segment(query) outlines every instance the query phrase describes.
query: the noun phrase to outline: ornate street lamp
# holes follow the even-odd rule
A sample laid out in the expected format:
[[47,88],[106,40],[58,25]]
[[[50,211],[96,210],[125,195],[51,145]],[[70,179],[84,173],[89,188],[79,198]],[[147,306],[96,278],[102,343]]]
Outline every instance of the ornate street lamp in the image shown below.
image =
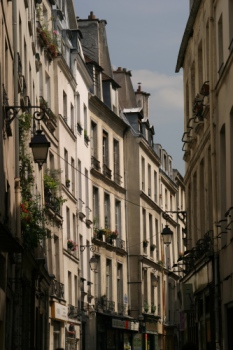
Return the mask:
[[42,130],[37,130],[36,133],[31,140],[31,141],[29,145],[30,148],[31,146],[35,164],[36,163],[38,163],[40,169],[41,169],[43,164],[46,163],[48,152],[49,146],[50,148],[50,143],[46,138],[44,134],[42,134]]
[[95,256],[94,254],[89,261],[90,269],[95,272],[97,271],[98,263],[98,261],[96,257]]
[[167,246],[171,243],[172,239],[173,232],[170,229],[168,225],[165,225],[165,226],[162,232],[161,231],[161,236],[162,234],[164,244],[168,245]]

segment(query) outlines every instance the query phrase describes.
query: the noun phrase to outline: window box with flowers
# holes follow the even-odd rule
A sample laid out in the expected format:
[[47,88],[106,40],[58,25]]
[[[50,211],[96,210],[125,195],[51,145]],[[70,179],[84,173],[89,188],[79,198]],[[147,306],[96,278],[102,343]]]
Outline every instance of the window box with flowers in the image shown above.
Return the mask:
[[76,251],[78,244],[75,243],[77,242],[72,241],[74,240],[68,239],[67,242],[67,248],[71,251]]
[[155,305],[151,305],[151,313],[153,313],[154,314],[156,310],[156,306]]
[[112,230],[111,237],[113,239],[115,239],[119,237],[119,234],[117,230],[113,231]]
[[148,247],[149,241],[147,240],[143,240],[143,246],[144,248]]

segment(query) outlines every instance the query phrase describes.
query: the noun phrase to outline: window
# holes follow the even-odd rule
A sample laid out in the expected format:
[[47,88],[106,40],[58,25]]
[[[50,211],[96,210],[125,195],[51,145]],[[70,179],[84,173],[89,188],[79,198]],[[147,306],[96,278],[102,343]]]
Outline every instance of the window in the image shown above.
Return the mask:
[[[143,231],[143,241],[145,241],[147,239],[146,234],[147,230],[146,232],[146,210],[144,209],[142,209],[142,215]],[[146,246],[145,249],[146,251]]]
[[123,314],[123,312],[122,307],[123,309],[123,280],[122,275],[123,277],[123,271],[122,264],[118,263],[117,266],[117,296],[118,310],[118,314],[121,310]]
[[63,117],[67,122],[67,96],[64,90],[63,92]]
[[68,303],[72,305],[72,278],[71,280],[72,276],[71,273],[72,272],[68,271]]
[[151,196],[151,166],[152,165],[148,164],[148,196]]
[[157,179],[157,173],[158,172],[154,171],[154,201],[157,202],[158,198],[158,194]]
[[110,223],[111,225],[110,218],[110,198],[109,194],[105,193],[104,196],[104,214],[105,224],[105,228],[109,228],[110,230]]
[[98,157],[97,146],[98,145],[97,140],[97,124],[95,122],[91,122],[91,153],[92,157],[94,157],[97,161]]
[[116,231],[120,234],[121,237],[121,232],[122,228],[121,227],[121,202],[118,200],[116,200],[115,203],[115,227]]
[[78,306],[78,280],[76,274],[74,277],[74,287],[75,301],[74,306]]
[[52,107],[51,106],[51,93],[50,89],[51,91],[50,86],[50,78],[48,74],[45,74],[45,92],[47,103],[48,101],[48,106]]
[[103,150],[102,148],[103,156],[103,165],[109,166],[107,165],[109,165],[109,161],[108,146],[108,135],[104,130],[103,132],[103,145],[102,143]]
[[69,179],[68,164],[68,152],[65,148],[64,150],[64,161],[65,165],[64,163],[65,173],[65,181]]
[[72,103],[71,102],[70,109],[70,127],[73,132],[74,132],[74,107]]
[[198,49],[198,72],[199,84],[199,88],[200,90],[203,84],[203,57],[202,42],[200,42]]
[[112,263],[110,259],[107,259],[106,262],[106,294],[107,300],[112,300]]
[[84,131],[85,129],[87,133],[88,130],[87,119],[87,108],[85,104],[83,106],[84,123]]
[[70,236],[70,211],[69,207],[66,207],[66,223],[67,235],[67,239],[68,239],[72,238]]
[[142,184],[142,191],[145,191],[145,160],[142,156],[141,161],[141,168]]
[[100,263],[100,257],[97,255],[95,255],[95,257],[97,261],[97,269],[94,273],[94,296],[96,297],[100,297],[100,293],[101,291],[100,286],[101,282]]
[[74,160],[75,159],[71,158],[71,189],[73,196],[75,193],[75,165]]
[[78,160],[78,190],[79,206],[79,211],[82,211],[82,207],[83,203],[82,198],[82,179],[81,166],[81,162],[82,161]]
[[122,183],[121,182],[120,175],[120,170],[119,153],[119,143],[118,141],[114,139],[113,144],[113,150],[114,166],[114,181],[118,184]]
[[73,239],[76,243],[77,241],[76,226],[76,217],[74,213],[72,217],[73,217]]
[[97,187],[93,187],[93,219],[94,221],[93,226],[98,227],[99,227],[99,191]]
[[85,169],[85,196],[86,212],[86,218],[89,219],[90,208],[89,207],[89,184],[88,171],[89,170]]
[[223,27],[222,14],[218,22],[218,62],[219,74],[221,73],[224,61],[223,60]]

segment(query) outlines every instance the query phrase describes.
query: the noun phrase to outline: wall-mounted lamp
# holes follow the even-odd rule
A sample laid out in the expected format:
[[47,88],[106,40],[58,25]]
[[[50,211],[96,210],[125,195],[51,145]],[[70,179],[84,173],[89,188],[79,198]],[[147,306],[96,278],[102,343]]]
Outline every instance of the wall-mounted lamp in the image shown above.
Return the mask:
[[158,279],[154,274],[151,279],[151,283],[154,288],[156,288],[158,285]]
[[96,272],[97,270],[98,265],[98,261],[96,257],[94,256],[96,255],[93,255],[90,260],[89,262],[90,268],[92,271]]
[[170,229],[168,225],[165,225],[165,226],[162,232],[161,231],[161,236],[162,234],[164,244],[168,245],[167,246],[171,243],[172,239],[173,232]]
[[42,134],[42,130],[37,130],[36,133],[31,140],[30,144],[29,145],[32,149],[33,156],[34,158],[34,162],[38,164],[40,169],[41,169],[43,164],[46,163],[48,152],[48,150],[50,146],[50,142],[48,141],[47,140],[44,134]]

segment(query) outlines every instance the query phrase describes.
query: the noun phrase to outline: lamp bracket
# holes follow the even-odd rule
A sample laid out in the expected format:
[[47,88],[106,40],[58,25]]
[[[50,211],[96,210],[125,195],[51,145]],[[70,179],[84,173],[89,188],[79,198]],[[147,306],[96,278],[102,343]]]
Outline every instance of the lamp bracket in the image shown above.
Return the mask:
[[80,251],[82,252],[86,249],[84,248],[89,248],[91,252],[95,252],[96,250],[96,246],[94,245],[80,245]]
[[7,135],[8,136],[12,136],[11,127],[10,128],[11,123],[15,120],[16,116],[17,118],[20,111],[22,111],[22,112],[30,110],[35,109],[34,113],[33,114],[33,120],[41,121],[45,116],[46,114],[46,108],[41,106],[34,106],[30,105],[24,106],[14,106],[4,105],[3,108],[3,114],[5,121],[5,131]]

